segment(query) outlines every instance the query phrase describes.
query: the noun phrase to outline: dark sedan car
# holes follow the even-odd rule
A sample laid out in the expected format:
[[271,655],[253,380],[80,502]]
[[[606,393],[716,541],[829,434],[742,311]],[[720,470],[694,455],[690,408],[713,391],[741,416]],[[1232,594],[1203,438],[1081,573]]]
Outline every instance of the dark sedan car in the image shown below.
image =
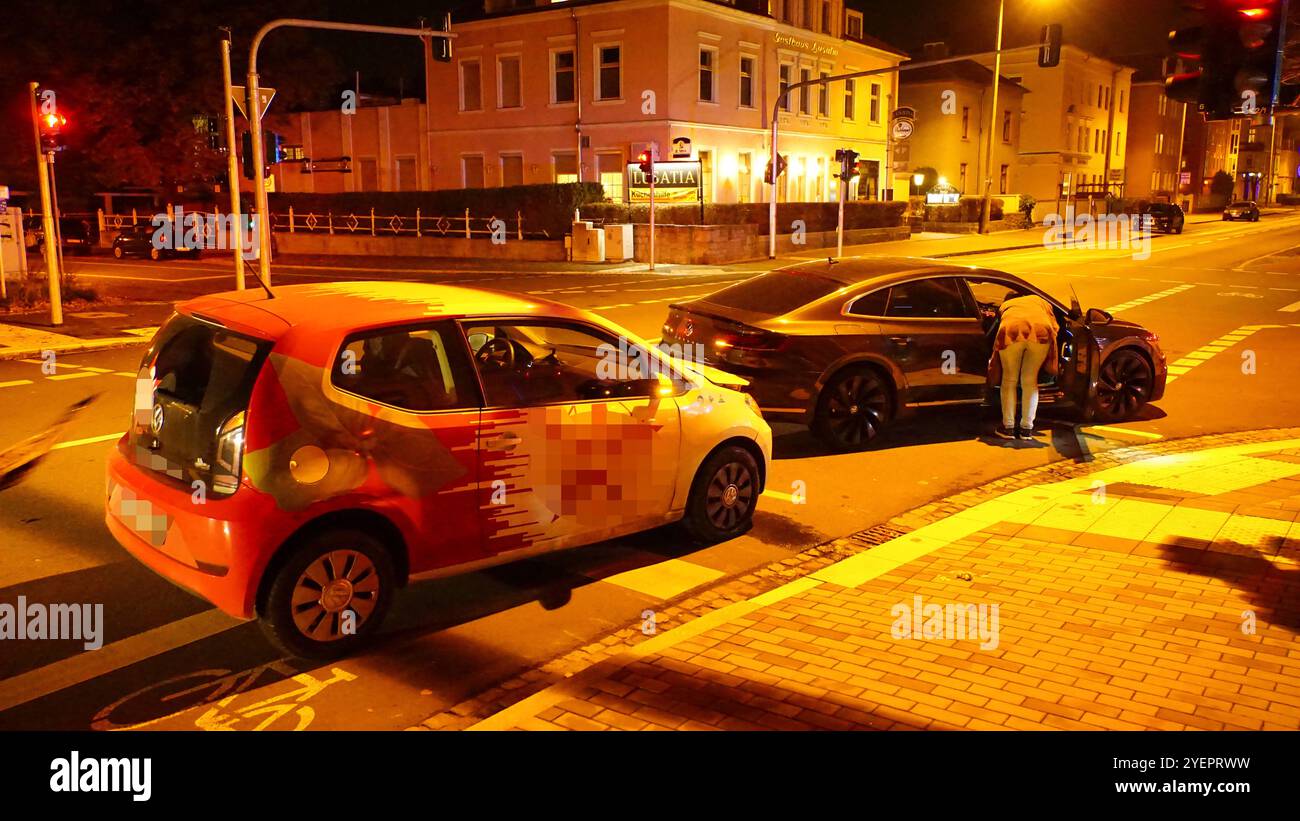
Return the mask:
[[129,255],[147,256],[154,261],[181,254],[197,259],[201,254],[201,248],[182,247],[178,248],[167,247],[155,242],[155,236],[160,230],[166,232],[169,236],[183,240],[183,233],[175,232],[170,222],[158,227],[148,224],[140,224],[124,227],[112,243],[112,254],[119,259]]
[[1260,219],[1260,212],[1257,203],[1250,201],[1238,201],[1229,204],[1223,211],[1222,219],[1225,221],[1246,220],[1256,222]]
[[864,449],[889,422],[903,414],[928,406],[996,403],[996,390],[988,391],[986,377],[1001,302],[1018,295],[1035,294],[1050,302],[1059,320],[1059,376],[1041,378],[1041,402],[1076,408],[1087,417],[1109,422],[1126,418],[1164,394],[1167,366],[1156,335],[1135,324],[1116,319],[1098,308],[1083,312],[1076,302],[1068,307],[1018,277],[1002,272],[911,258],[863,257],[810,262],[773,271],[692,301],[672,305],[663,329],[663,343],[680,347],[685,355],[703,356],[705,363],[750,379],[748,389],[768,419],[808,423],[819,437],[836,450]]
[[1170,233],[1182,234],[1185,222],[1185,215],[1181,207],[1175,203],[1163,202],[1152,202],[1144,206],[1141,213],[1144,221],[1149,229]]

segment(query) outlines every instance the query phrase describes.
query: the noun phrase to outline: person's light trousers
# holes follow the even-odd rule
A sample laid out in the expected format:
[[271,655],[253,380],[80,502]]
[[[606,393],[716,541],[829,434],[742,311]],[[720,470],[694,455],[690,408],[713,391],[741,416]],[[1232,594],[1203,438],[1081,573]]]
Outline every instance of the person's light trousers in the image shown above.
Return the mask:
[[1039,399],[1038,376],[1051,347],[1049,343],[1036,341],[1032,339],[1019,339],[1000,351],[1002,370],[1001,394],[1002,420],[1005,427],[1012,428],[1016,423],[1015,411],[1018,386],[1022,397],[1021,426],[1032,429],[1036,415]]

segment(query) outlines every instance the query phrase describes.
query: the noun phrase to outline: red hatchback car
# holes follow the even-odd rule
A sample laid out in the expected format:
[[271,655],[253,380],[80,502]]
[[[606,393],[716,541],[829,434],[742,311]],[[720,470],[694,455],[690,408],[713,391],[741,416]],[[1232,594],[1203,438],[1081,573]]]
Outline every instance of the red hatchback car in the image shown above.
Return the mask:
[[258,291],[218,294],[183,303],[153,339],[138,376],[133,424],[109,457],[106,522],[116,539],[144,564],[238,618],[258,617],[272,642],[293,656],[328,657],[345,654],[377,630],[398,586],[414,575],[448,575],[597,541],[680,520],[701,541],[719,541],[742,533],[750,524],[770,458],[772,434],[738,378],[672,357],[590,314],[560,304],[474,289],[407,283],[357,282],[285,287],[273,299]]

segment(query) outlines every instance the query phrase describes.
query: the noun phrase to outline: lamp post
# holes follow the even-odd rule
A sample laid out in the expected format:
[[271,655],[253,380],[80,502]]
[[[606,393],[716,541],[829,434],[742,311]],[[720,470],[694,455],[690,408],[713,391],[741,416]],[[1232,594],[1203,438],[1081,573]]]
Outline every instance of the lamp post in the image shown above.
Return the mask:
[[980,225],[980,233],[987,233],[991,212],[992,158],[995,145],[995,131],[997,119],[998,100],[1000,81],[1000,72],[1005,0],[999,0],[999,4],[992,85],[990,119],[984,163],[984,194]]

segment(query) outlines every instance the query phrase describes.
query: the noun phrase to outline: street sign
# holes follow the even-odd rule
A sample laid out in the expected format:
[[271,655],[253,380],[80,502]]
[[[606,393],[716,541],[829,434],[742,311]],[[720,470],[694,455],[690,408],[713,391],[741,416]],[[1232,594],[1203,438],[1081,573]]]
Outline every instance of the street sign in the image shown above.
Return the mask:
[[692,142],[690,138],[686,137],[675,137],[672,141],[672,155],[674,159],[689,159],[692,154]]
[[[701,166],[699,161],[656,161],[654,165],[654,198],[657,203],[692,204],[700,202]],[[639,163],[630,163],[627,168],[629,203],[650,202],[651,178],[641,168]]]
[[[231,92],[232,100],[242,115],[247,118],[248,114],[245,108],[247,94],[245,86],[231,85]],[[259,119],[264,115],[276,93],[276,89],[268,87],[259,87]]]
[[1180,177],[1180,184],[1187,185],[1191,183],[1191,172],[1181,172]]
[[896,141],[902,142],[910,138],[914,131],[914,125],[913,121],[906,119],[898,119],[893,122],[891,133],[892,138]]

